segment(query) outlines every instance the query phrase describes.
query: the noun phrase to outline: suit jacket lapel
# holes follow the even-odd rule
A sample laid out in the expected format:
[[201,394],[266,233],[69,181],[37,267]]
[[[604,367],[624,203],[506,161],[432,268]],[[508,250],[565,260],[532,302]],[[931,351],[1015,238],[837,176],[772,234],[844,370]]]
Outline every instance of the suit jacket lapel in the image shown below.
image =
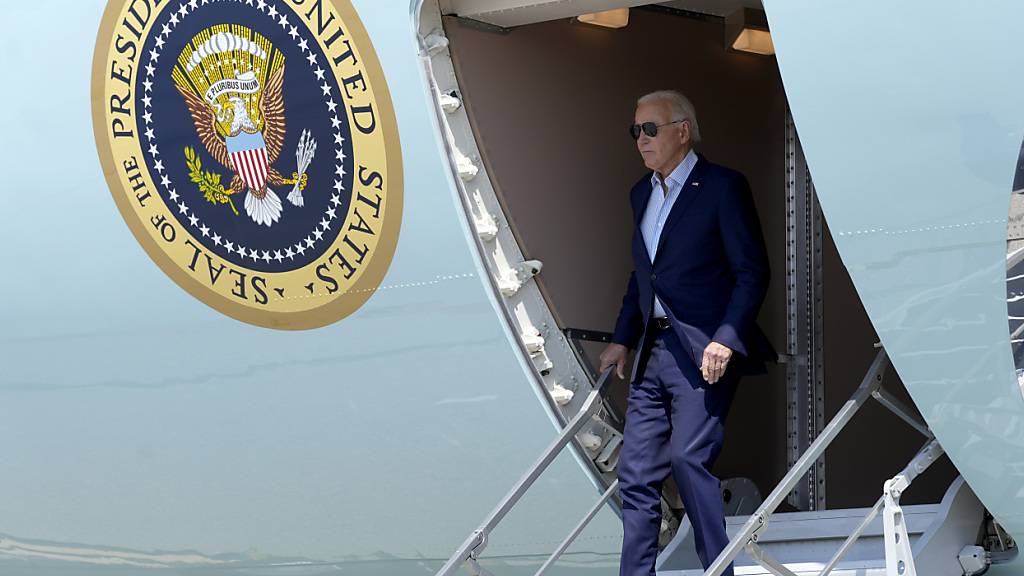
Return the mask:
[[645,212],[650,199],[650,195],[652,190],[652,185],[650,179],[651,173],[648,173],[648,178],[646,178],[642,186],[639,186],[633,190],[633,194],[631,199],[633,203],[633,212],[635,225],[639,229]]
[[659,239],[657,253],[661,254],[661,248],[669,235],[674,225],[678,223],[686,209],[691,206],[693,202],[703,189],[703,175],[706,165],[706,160],[699,154],[697,161],[682,188],[667,218]]
[[633,205],[634,223],[635,221],[634,234],[642,246],[649,262],[653,263],[653,259],[650,254],[646,246],[641,226],[643,217],[648,205],[653,188],[649,177],[645,180],[643,185],[633,189],[631,199]]

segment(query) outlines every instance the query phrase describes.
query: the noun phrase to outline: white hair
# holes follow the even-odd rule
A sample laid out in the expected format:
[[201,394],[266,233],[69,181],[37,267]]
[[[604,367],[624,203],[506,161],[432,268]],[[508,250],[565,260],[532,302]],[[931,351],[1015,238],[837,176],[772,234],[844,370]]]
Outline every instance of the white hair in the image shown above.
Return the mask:
[[674,90],[660,90],[644,95],[638,99],[637,105],[645,104],[655,102],[664,102],[668,104],[672,114],[672,121],[677,121],[688,120],[690,124],[690,132],[692,142],[697,143],[701,141],[701,137],[694,106],[686,96],[679,92]]

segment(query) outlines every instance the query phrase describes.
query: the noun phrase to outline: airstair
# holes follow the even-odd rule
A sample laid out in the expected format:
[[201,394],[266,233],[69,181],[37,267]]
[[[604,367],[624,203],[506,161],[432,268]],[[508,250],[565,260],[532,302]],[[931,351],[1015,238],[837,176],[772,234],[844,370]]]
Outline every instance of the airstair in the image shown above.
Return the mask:
[[[684,518],[671,542],[660,552],[656,567],[659,576],[718,576],[733,562],[736,576],[772,575],[777,576],[968,576],[984,573],[992,562],[1012,556],[1014,544],[986,514],[985,508],[963,478],[956,478],[938,504],[900,506],[900,497],[906,489],[944,453],[926,424],[881,385],[888,358],[881,346],[857,389],[753,514],[727,517],[730,544],[705,572],[697,557],[689,524]],[[775,513],[786,497],[855,415],[872,398],[922,434],[923,446],[904,469],[879,487],[880,496],[871,508]],[[602,401],[612,369],[601,374],[579,412],[481,524],[454,553],[436,576],[453,576],[464,566],[472,575],[489,575],[479,562],[493,530],[561,452],[602,408]],[[617,494],[618,483],[614,480],[538,570],[536,576],[546,574],[596,514]]]
[[[827,574],[835,576],[886,576],[885,525],[877,507],[777,514],[772,517],[770,530],[758,539],[756,552],[740,554],[735,561],[735,575],[746,576],[793,574],[804,576]],[[902,515],[917,574],[958,576],[984,568],[984,549],[963,543],[975,542],[984,518],[983,506],[961,477],[952,483],[940,504],[902,506]],[[657,571],[660,576],[698,576],[704,574],[696,554],[689,523],[684,521],[674,539],[658,558]],[[728,517],[727,531],[732,539],[741,532],[748,517]],[[860,536],[846,547],[841,559],[823,564],[822,559],[832,558],[858,529]],[[770,564],[772,558],[782,567]]]

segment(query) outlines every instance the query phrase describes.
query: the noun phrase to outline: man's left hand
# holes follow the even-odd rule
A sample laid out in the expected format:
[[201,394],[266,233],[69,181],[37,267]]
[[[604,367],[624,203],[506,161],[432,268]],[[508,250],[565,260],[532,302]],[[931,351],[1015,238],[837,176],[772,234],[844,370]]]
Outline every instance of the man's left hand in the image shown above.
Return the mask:
[[733,351],[726,346],[717,342],[711,342],[704,350],[701,368],[702,375],[707,382],[714,385],[722,377],[731,358]]

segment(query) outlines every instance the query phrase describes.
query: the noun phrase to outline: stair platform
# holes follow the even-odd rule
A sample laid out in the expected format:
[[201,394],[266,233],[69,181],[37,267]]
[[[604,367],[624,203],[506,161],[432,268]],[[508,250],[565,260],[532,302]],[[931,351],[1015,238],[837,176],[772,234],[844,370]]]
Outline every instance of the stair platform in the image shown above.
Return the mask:
[[[983,507],[964,480],[959,477],[948,489],[942,501],[937,504],[902,506],[908,534],[913,548],[918,574],[933,576],[961,576],[963,572],[957,558],[964,546],[975,544],[983,521]],[[855,508],[807,512],[779,513],[771,516],[769,525],[758,540],[759,547],[799,576],[817,576],[839,548],[869,512],[871,508]],[[832,572],[833,576],[885,576],[885,554],[883,524],[881,514],[874,519]],[[675,537],[658,556],[657,576],[700,576],[703,571],[695,550],[691,525],[684,519]],[[735,576],[771,576],[771,572],[743,552],[734,563]],[[727,532],[731,538],[741,530],[749,516],[727,517]]]

